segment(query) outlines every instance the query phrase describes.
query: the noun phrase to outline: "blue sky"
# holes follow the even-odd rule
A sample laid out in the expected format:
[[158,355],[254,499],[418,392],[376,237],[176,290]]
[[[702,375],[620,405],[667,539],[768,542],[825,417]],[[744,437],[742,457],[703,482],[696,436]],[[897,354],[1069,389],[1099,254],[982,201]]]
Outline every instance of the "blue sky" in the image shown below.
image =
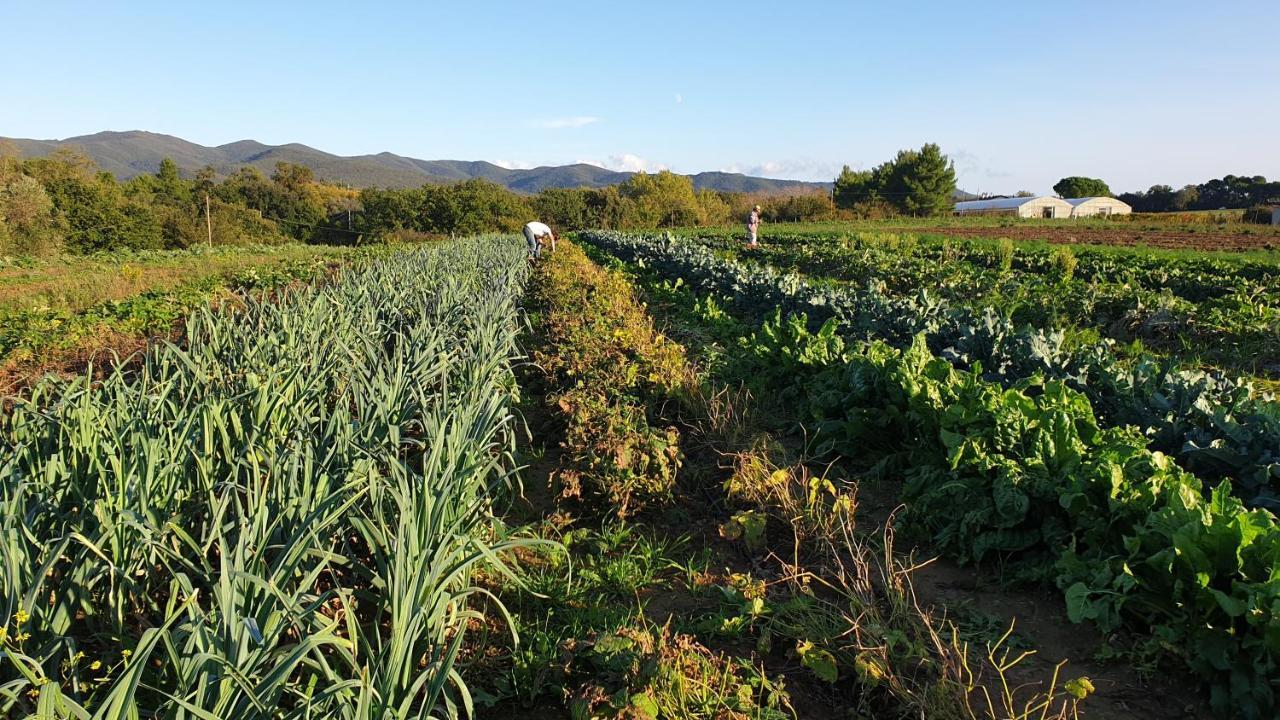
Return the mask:
[[623,169],[733,170],[778,177],[829,180],[842,164],[869,168],[901,149],[935,141],[957,161],[961,188],[993,192],[1044,191],[1065,174],[1102,176],[1116,191],[1197,182],[1230,173],[1280,176],[1280,2],[1243,0],[1212,3],[1135,0],[1063,3],[816,2],[212,3],[7,1],[1,4],[0,136],[60,138],[104,130],[149,129],[212,145],[250,137],[268,143],[299,142],[344,155],[385,151],[429,159],[485,159],[516,167],[584,161]]

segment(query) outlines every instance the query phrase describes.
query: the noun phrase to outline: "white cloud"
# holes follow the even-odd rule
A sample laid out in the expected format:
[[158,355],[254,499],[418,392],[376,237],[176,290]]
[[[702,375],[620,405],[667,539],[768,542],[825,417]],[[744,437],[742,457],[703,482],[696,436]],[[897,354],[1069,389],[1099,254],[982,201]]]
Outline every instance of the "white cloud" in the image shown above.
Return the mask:
[[493,164],[508,170],[530,169],[535,166],[531,163],[521,161],[501,160],[502,159],[493,161]]
[[[975,191],[988,192],[991,185],[1001,186],[1007,184],[1013,174],[1001,169],[992,167],[979,155],[962,149],[946,153],[955,163],[958,181],[959,185],[967,190],[972,186]],[[1013,192],[1013,190],[1003,189],[998,192]]]
[[678,104],[682,104],[684,101],[683,95],[679,93],[675,93],[675,102]]
[[574,116],[570,117],[566,117],[532,121],[534,126],[545,129],[561,129],[578,128],[601,122],[601,118],[594,116]]
[[842,164],[837,162],[821,161],[808,158],[791,158],[793,159],[771,160],[749,165],[736,163],[724,168],[726,172],[742,173],[746,175],[782,179],[812,181],[831,181],[839,174]]
[[579,160],[579,162],[619,172],[644,172],[651,173],[670,169],[668,165],[651,161],[629,153],[618,155],[610,155],[606,161],[592,160]]

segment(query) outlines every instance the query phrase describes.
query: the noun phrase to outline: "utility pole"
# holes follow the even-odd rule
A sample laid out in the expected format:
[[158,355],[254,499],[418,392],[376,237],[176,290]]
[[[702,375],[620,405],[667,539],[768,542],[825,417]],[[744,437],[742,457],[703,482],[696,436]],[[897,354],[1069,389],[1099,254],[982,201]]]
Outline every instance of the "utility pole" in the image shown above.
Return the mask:
[[207,230],[208,246],[212,248],[212,234],[210,208],[210,200],[208,192],[205,192],[205,199],[206,221]]

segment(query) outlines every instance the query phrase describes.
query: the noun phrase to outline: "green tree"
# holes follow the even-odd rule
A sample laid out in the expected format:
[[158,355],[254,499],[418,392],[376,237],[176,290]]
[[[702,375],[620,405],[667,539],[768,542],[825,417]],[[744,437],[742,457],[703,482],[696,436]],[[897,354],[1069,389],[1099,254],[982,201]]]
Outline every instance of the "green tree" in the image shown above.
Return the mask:
[[178,168],[175,162],[168,158],[164,158],[161,162],[155,177],[155,196],[158,201],[169,204],[186,207],[193,204],[193,192],[192,183],[183,180],[180,176]]
[[1178,211],[1184,211],[1192,209],[1199,200],[1199,188],[1195,185],[1186,185],[1174,194],[1172,202],[1172,209]]
[[272,185],[260,171],[251,166],[245,166],[234,172],[215,188],[216,195],[225,202],[242,204],[264,213],[270,207],[273,190]]
[[307,241],[315,239],[327,217],[325,201],[316,188],[313,172],[308,167],[280,161],[269,181],[254,167],[244,167],[226,179],[215,191],[220,200],[233,204],[240,204],[257,211],[265,218],[279,224],[281,231],[298,240]]
[[710,189],[703,189],[695,193],[699,211],[699,217],[698,224],[702,226],[717,226],[730,223],[733,217],[731,204],[724,194]]
[[1147,211],[1156,212],[1168,212],[1173,210],[1176,197],[1176,193],[1170,185],[1154,185],[1146,192],[1146,199]]
[[1226,175],[1222,178],[1208,181],[1198,186],[1198,194],[1197,209],[1242,208],[1255,204],[1268,202],[1275,193],[1263,176]]
[[57,151],[49,156],[24,163],[24,171],[39,181],[53,204],[55,219],[65,237],[64,246],[74,252],[87,252],[125,247],[136,249],[163,248],[165,244],[161,223],[147,203],[126,196],[124,189],[109,172],[94,173],[93,162],[81,153]]
[[0,155],[0,255],[17,254],[43,254],[57,250],[59,239],[54,225],[53,204],[43,187],[37,180],[21,172],[19,163],[13,157]]
[[196,172],[193,186],[193,190],[201,196],[212,192],[217,182],[217,171],[211,166],[205,166]]
[[427,209],[426,188],[398,190],[374,188],[365,188],[360,194],[361,209],[355,219],[356,229],[373,236],[385,233],[406,230],[425,232],[430,230],[425,226],[429,219]]
[[461,234],[473,234],[486,232],[518,230],[527,220],[531,212],[526,201],[505,187],[487,180],[476,178],[442,188],[442,194],[449,196],[449,206],[453,214],[452,222],[439,226],[438,231]]
[[771,198],[763,202],[763,211],[766,219],[772,222],[783,221],[795,222],[825,220],[835,217],[835,206],[827,193],[808,193]]
[[617,185],[611,185],[606,187],[586,190],[584,194],[586,207],[586,227],[612,229],[620,229],[624,227],[628,213],[628,202],[622,195]]
[[315,181],[314,171],[308,166],[281,161],[277,161],[271,180],[275,183],[286,189],[295,191],[300,190],[314,183]]
[[899,209],[906,214],[918,216],[939,215],[950,211],[953,206],[952,196],[956,188],[956,178],[954,164],[935,143],[927,143],[918,151],[905,151],[899,154],[893,171],[895,193],[891,197],[899,197]]
[[632,227],[651,228],[685,227],[698,224],[700,210],[692,179],[662,169],[658,174],[636,173],[618,187],[618,192],[630,202],[628,222]]
[[859,203],[872,201],[878,198],[880,189],[877,184],[878,180],[873,171],[855,171],[845,164],[840,174],[835,180],[833,194],[836,206],[842,208],[851,208]]
[[588,221],[588,212],[586,191],[575,188],[546,188],[538,193],[531,201],[533,213],[540,219],[556,228],[567,230],[585,229],[593,226]]
[[620,195],[630,201],[628,225],[645,228],[694,226],[699,222],[701,212],[691,178],[665,171],[654,174],[637,173],[619,186]]
[[1070,176],[1062,179],[1053,186],[1054,191],[1064,198],[1103,197],[1111,197],[1112,193],[1107,184],[1100,179],[1077,176]]
[[28,160],[23,163],[25,172],[38,180],[47,189],[50,183],[60,181],[73,179],[88,181],[94,177],[97,169],[95,162],[86,154],[78,149],[61,147],[45,157]]

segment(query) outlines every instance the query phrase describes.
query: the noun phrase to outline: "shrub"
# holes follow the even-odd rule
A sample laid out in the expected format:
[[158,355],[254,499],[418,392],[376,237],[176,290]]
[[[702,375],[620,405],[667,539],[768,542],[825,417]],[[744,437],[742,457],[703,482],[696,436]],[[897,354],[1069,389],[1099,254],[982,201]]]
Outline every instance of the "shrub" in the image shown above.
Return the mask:
[[997,265],[1002,273],[1009,273],[1012,269],[1012,265],[1015,254],[1015,249],[1014,242],[1008,238],[999,238],[996,248],[996,253]]
[[1058,279],[1065,282],[1071,279],[1078,264],[1078,260],[1070,247],[1062,246],[1055,248],[1050,258],[1050,262],[1053,273]]

